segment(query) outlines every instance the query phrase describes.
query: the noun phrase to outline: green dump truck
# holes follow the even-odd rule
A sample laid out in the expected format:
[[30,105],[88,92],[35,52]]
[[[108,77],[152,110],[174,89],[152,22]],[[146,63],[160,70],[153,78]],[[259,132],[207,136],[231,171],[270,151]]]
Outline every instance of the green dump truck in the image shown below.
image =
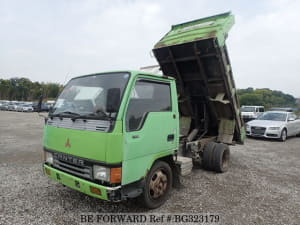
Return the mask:
[[91,196],[105,200],[118,201],[138,197],[147,208],[155,208],[161,206],[166,200],[173,186],[179,183],[181,175],[188,175],[195,164],[207,169],[224,173],[228,168],[230,153],[228,145],[243,142],[244,133],[235,86],[224,39],[235,20],[230,13],[218,15],[174,26],[155,46],[153,51],[164,75],[153,74],[142,71],[119,71],[93,74],[77,77],[70,80],[58,98],[46,121],[43,141],[45,162],[43,166],[45,174],[56,181]]

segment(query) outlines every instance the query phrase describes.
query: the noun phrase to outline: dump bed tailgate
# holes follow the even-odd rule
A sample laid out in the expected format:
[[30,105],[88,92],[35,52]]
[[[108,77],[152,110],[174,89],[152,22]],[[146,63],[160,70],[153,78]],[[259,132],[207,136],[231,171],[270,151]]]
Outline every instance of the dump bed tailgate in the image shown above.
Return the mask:
[[[153,50],[155,56],[164,74],[176,78],[179,100],[180,111],[182,116],[188,116],[196,120],[199,114],[205,119],[209,120],[209,129],[208,133],[217,135],[219,141],[230,144],[233,142],[242,142],[244,135],[243,123],[240,115],[239,106],[239,102],[237,97],[235,84],[225,43],[228,31],[234,23],[234,17],[229,13],[222,14],[172,26],[172,28],[155,46]],[[204,113],[200,112],[203,106],[210,117],[205,117]]]

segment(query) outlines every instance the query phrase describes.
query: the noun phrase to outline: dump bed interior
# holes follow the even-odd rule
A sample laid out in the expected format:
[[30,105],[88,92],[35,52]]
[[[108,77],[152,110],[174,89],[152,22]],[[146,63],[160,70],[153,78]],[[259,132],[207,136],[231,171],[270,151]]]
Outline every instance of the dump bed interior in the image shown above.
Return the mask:
[[243,129],[243,123],[240,116],[239,105],[235,85],[225,42],[226,37],[229,30],[234,23],[234,17],[229,13],[222,14],[172,26],[172,28],[155,46],[153,50],[155,56],[164,74],[176,78],[179,102],[180,113],[182,118],[191,121],[189,128],[189,133],[196,129],[197,136],[217,136],[220,142],[231,144],[233,142],[242,142],[244,134]]

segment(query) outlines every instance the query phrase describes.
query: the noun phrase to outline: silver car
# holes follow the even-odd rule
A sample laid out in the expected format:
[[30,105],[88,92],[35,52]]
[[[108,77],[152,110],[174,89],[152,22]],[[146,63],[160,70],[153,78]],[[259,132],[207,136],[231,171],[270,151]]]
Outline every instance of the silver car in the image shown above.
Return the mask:
[[32,106],[32,104],[24,104],[22,107],[22,112],[33,112],[34,110]]
[[28,104],[24,103],[19,105],[18,105],[16,109],[16,111],[21,112],[33,112],[33,109],[32,104]]
[[251,121],[246,124],[246,132],[247,136],[260,137],[280,139],[281,141],[285,141],[289,136],[295,136],[300,134],[300,120],[295,113],[291,112],[275,111],[268,111],[259,116],[257,119]]

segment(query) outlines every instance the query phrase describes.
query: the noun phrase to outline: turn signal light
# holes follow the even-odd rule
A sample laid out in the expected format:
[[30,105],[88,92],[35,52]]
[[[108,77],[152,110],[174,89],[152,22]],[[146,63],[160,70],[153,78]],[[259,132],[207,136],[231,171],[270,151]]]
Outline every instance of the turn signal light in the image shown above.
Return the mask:
[[91,186],[90,187],[90,191],[95,194],[100,195],[101,195],[101,190],[98,188]]
[[122,173],[122,169],[121,167],[119,168],[111,168],[110,175],[110,183],[121,183]]
[[45,170],[46,174],[50,176],[51,174],[51,170],[47,168],[45,168]]

